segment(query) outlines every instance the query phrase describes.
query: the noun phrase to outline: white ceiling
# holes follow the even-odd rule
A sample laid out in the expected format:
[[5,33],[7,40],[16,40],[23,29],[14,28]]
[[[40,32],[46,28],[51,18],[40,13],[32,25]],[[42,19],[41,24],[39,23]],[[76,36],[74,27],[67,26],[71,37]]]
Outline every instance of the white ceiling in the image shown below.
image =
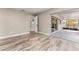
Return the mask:
[[75,12],[79,13],[79,8],[69,8],[68,10],[60,11],[62,12],[58,12],[56,13],[62,14],[66,14],[77,13]]
[[16,10],[23,10],[27,12],[32,14],[36,14],[41,13],[48,10],[49,9],[51,8],[16,8]]
[[[19,10],[29,13],[34,14],[34,15],[37,14],[41,13],[50,9],[52,8],[16,8],[14,9]],[[79,12],[79,8],[69,8],[68,10],[57,12],[58,13],[63,14],[61,13],[65,14],[70,13]],[[53,8],[54,11],[57,10],[58,9]],[[62,8],[61,7],[61,9],[62,9]],[[54,9],[55,9],[55,10],[54,10]]]

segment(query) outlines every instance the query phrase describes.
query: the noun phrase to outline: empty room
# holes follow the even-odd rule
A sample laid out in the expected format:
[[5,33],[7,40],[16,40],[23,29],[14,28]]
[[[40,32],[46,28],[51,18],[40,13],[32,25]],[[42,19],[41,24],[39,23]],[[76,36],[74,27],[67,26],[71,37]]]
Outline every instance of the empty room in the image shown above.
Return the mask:
[[79,8],[0,8],[0,51],[79,51]]

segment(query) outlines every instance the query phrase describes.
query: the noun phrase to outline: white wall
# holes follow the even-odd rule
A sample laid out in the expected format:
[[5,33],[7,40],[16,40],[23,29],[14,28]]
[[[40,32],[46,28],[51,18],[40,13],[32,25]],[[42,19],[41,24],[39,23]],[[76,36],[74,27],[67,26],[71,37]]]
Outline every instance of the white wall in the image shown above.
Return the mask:
[[39,15],[39,32],[40,32],[44,33],[49,34],[51,30],[51,26],[49,25],[51,25],[50,20],[50,16],[48,14],[44,13],[44,14]]
[[12,9],[0,9],[0,38],[2,36],[6,36],[16,34],[26,33],[29,32],[30,28],[30,20],[32,15],[25,13],[25,12]]

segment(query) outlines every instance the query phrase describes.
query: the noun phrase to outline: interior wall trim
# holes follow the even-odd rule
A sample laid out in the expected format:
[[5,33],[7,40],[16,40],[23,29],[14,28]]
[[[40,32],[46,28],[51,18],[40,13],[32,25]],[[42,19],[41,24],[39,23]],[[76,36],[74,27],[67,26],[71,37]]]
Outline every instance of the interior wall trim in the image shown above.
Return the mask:
[[12,37],[20,36],[25,34],[29,34],[31,32],[26,32],[24,33],[16,34],[5,36],[0,37],[0,39],[4,39]]
[[43,32],[39,32],[37,33],[43,34],[48,36],[51,35]]

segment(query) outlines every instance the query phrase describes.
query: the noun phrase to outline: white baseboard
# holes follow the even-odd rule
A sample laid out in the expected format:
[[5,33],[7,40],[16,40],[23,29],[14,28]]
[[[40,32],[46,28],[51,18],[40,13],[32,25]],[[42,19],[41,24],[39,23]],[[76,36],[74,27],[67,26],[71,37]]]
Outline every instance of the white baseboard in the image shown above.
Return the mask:
[[16,34],[5,36],[0,37],[0,39],[6,39],[4,38],[14,37],[26,34],[29,34],[29,32],[24,33]]
[[49,34],[41,32],[37,32],[48,36],[49,36]]

